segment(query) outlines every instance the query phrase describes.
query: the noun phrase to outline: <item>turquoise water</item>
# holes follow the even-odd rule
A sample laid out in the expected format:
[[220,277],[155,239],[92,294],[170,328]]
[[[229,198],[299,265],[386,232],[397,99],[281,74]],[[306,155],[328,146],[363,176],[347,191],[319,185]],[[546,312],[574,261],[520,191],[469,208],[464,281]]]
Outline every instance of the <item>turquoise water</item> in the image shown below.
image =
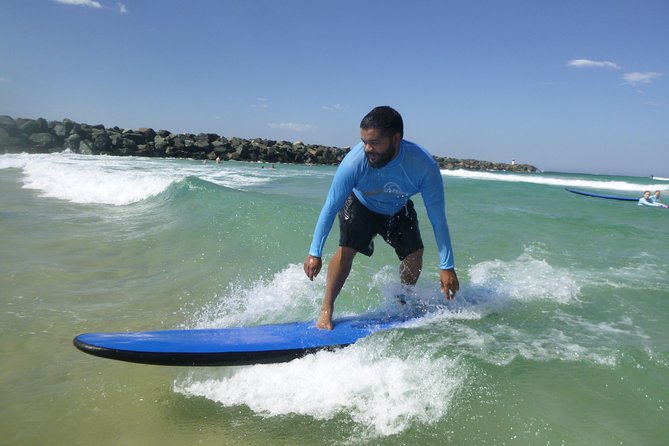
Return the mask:
[[[325,271],[312,283],[301,272],[312,230],[335,169],[327,167],[227,163],[206,165],[196,161],[84,156],[69,154],[30,155],[0,155],[0,357],[0,444],[313,445],[405,445],[662,445],[669,436],[669,210],[641,208],[632,203],[593,199],[566,193],[564,187],[638,197],[644,189],[669,189],[669,182],[639,178],[548,173],[528,174],[444,172],[447,211],[462,289],[455,302],[441,306],[436,272],[438,257],[421,198],[415,198],[426,245],[425,270],[416,290],[417,299],[436,305],[438,310],[404,328],[379,333],[337,352],[322,352],[289,363],[231,368],[186,368],[147,366],[85,356],[70,344],[80,332],[231,326],[313,319],[320,308]],[[380,242],[372,259],[360,255],[335,309],[338,316],[391,307],[397,284],[397,261],[391,248]],[[336,246],[336,225],[326,247],[326,262]]]

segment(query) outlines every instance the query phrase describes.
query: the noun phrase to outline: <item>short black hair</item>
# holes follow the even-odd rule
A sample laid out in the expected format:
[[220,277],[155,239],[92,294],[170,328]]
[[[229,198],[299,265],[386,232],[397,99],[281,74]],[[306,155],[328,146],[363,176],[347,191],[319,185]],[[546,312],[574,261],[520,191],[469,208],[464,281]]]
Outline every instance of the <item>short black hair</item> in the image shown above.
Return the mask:
[[378,129],[386,136],[392,137],[395,134],[399,132],[401,137],[403,137],[403,121],[401,115],[395,110],[389,106],[378,106],[371,110],[362,120],[360,124],[360,129]]

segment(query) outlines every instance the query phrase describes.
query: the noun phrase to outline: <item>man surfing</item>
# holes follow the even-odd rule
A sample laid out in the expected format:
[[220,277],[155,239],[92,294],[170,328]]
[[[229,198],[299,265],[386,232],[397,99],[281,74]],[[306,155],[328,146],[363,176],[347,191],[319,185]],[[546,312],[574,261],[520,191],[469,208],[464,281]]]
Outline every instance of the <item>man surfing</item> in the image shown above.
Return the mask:
[[331,331],[334,303],[349,275],[355,255],[359,252],[370,257],[374,250],[373,238],[378,234],[394,249],[400,261],[400,279],[403,284],[415,285],[422,271],[423,245],[411,196],[421,193],[434,232],[440,259],[440,284],[447,300],[452,300],[460,287],[455,269],[449,230],[446,219],[443,182],[439,168],[431,155],[423,147],[403,139],[403,119],[397,111],[387,106],[373,108],[362,120],[360,126],[361,141],[345,157],[338,168],[316,225],[309,253],[304,262],[304,271],[312,282],[322,268],[322,252],[336,215],[339,214],[340,232],[339,246],[329,263],[325,291],[317,327]]

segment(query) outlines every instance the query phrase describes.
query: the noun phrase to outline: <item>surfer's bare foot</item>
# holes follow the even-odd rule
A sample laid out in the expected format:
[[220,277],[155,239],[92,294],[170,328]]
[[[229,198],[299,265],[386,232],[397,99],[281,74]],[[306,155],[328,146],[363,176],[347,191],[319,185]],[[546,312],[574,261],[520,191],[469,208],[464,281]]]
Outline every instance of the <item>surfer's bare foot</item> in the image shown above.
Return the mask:
[[332,330],[333,328],[331,314],[326,312],[321,312],[320,316],[317,322],[316,321],[316,326],[318,329],[325,330]]

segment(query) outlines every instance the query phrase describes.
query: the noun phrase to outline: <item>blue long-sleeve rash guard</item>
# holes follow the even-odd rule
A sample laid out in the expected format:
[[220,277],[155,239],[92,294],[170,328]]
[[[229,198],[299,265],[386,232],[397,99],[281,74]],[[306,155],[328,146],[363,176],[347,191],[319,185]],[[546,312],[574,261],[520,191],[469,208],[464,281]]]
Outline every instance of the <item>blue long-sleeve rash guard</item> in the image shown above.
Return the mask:
[[345,156],[337,170],[326,200],[317,222],[309,254],[321,258],[325,243],[337,214],[344,204],[351,190],[365,207],[377,213],[392,216],[404,207],[410,197],[420,192],[424,201],[429,219],[432,225],[439,252],[441,269],[450,269],[454,267],[454,261],[449,231],[446,219],[443,180],[438,166],[430,154],[423,147],[402,139],[398,156],[383,168],[374,168],[369,165],[364,152],[364,146],[362,142],[357,145]]

